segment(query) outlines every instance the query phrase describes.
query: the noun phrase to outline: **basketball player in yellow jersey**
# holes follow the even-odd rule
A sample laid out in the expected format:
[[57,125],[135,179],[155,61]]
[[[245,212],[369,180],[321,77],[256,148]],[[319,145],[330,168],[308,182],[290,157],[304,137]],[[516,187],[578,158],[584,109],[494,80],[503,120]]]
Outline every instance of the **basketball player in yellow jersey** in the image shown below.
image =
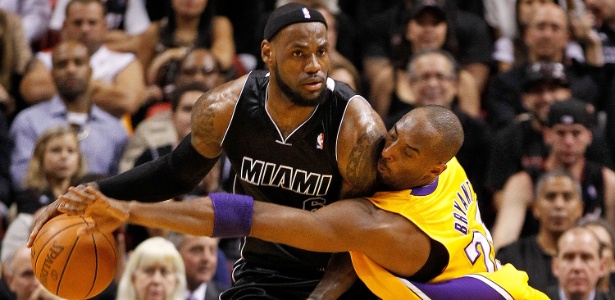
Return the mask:
[[[379,178],[388,192],[378,192],[371,198],[342,200],[313,211],[302,210],[253,200],[250,196],[225,194],[215,194],[189,201],[152,203],[129,202],[111,199],[91,187],[70,188],[69,193],[60,197],[55,205],[60,211],[72,214],[84,214],[94,219],[96,225],[83,231],[113,231],[125,222],[183,232],[195,235],[206,235],[222,237],[249,236],[312,251],[333,252],[350,252],[354,268],[359,277],[375,295],[382,299],[548,299],[545,295],[527,285],[527,275],[510,265],[501,268],[494,259],[489,233],[482,225],[474,194],[463,169],[454,157],[463,142],[463,132],[460,122],[450,110],[437,106],[424,106],[413,110],[403,117],[387,135],[378,165]],[[333,278],[342,282],[347,281],[348,275],[340,270],[341,277],[326,277],[323,281]],[[30,239],[35,237],[43,221],[38,220]]]
[[[452,158],[446,165],[446,169],[429,184],[420,187],[397,191],[388,191],[378,192],[368,199],[379,209],[398,214],[409,220],[428,237],[431,249],[423,266],[411,276],[402,276],[396,275],[381,266],[367,255],[356,251],[350,251],[355,271],[372,291],[384,299],[441,299],[447,295],[459,297],[461,289],[467,289],[473,299],[516,299],[525,298],[527,275],[519,273],[510,265],[497,273],[492,273],[501,267],[495,259],[490,233],[483,225],[472,187],[463,169],[456,159]],[[487,286],[490,282],[497,286],[508,285],[506,288],[496,289]],[[416,282],[445,283],[441,285],[421,285]],[[463,276],[469,274],[478,275],[459,280]],[[515,276],[521,276],[522,280],[510,280]],[[445,282],[452,279],[456,281]]]

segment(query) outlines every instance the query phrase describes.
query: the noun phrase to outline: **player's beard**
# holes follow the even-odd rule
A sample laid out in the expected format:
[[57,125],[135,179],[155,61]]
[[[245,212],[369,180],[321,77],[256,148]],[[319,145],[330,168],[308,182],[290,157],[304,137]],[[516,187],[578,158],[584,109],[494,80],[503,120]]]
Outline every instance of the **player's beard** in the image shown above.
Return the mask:
[[312,99],[306,98],[302,96],[302,95],[295,91],[287,84],[284,81],[280,76],[279,68],[276,66],[275,79],[280,89],[285,96],[294,104],[300,106],[307,107],[316,106],[324,102],[326,98],[325,95],[325,91],[326,87],[321,91],[319,95]]

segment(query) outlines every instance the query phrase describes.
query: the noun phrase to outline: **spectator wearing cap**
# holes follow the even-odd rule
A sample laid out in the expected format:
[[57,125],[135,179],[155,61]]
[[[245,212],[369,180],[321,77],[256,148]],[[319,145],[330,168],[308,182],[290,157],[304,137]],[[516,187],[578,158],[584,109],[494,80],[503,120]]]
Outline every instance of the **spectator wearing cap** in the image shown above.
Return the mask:
[[[542,169],[549,150],[543,139],[543,128],[547,123],[549,110],[553,103],[568,99],[572,96],[571,82],[562,64],[555,62],[537,62],[527,66],[524,71],[523,89],[520,98],[520,102],[526,112],[520,115],[510,124],[498,131],[494,139],[494,143],[487,172],[486,186],[493,194],[492,198],[497,211],[503,195],[502,191],[507,180],[514,174],[520,171]],[[610,153],[602,135],[596,132],[594,139],[587,152],[590,159],[600,162],[608,166],[613,166],[610,157]]]
[[[392,115],[403,115],[396,111],[399,102],[411,105],[418,105],[421,101],[413,90],[418,82],[409,77],[408,65],[412,57],[422,52],[437,49],[443,50],[449,53],[454,57],[458,56],[457,40],[451,20],[444,8],[435,1],[425,1],[414,6],[408,18],[406,25],[403,30],[403,38],[401,43],[393,49],[393,69],[383,69],[374,79],[371,91],[370,98],[376,111],[385,119]],[[461,110],[473,117],[480,117],[480,92],[476,85],[476,81],[469,71],[461,68],[454,77],[443,81],[453,82],[459,92],[456,99]]]
[[[394,59],[394,48],[399,47],[404,38],[411,12],[416,11],[416,6],[436,3],[445,10],[450,22],[451,29],[455,34],[458,46],[458,60],[463,69],[469,72],[472,76],[480,93],[482,93],[488,79],[492,48],[493,43],[488,25],[483,19],[476,15],[456,8],[452,1],[434,0],[406,0],[397,2],[398,4],[370,18],[365,22],[366,26],[363,31],[362,40],[364,52],[363,57],[363,71],[371,89],[374,89],[373,85],[377,74],[388,68],[388,73],[393,73]],[[399,66],[405,67],[407,63],[402,61]]]
[[586,158],[586,151],[592,140],[592,130],[594,115],[588,111],[586,103],[574,99],[553,103],[548,115],[547,126],[543,126],[543,137],[550,150],[541,168],[521,171],[511,176],[507,181],[502,192],[502,201],[493,231],[493,237],[497,248],[515,240],[520,236],[525,236],[536,233],[538,225],[536,219],[525,213],[533,200],[534,183],[541,174],[552,170],[561,169],[568,172],[581,183],[584,207],[583,211],[584,215],[600,216],[605,217],[610,223],[615,224],[615,173],[609,168],[598,162]]
[[599,40],[591,47],[586,47],[586,59],[585,63],[566,59],[565,50],[570,39],[568,17],[567,13],[561,7],[554,3],[548,3],[538,7],[531,15],[524,33],[524,42],[527,49],[526,63],[520,63],[509,70],[495,76],[488,89],[486,108],[488,112],[487,120],[492,127],[497,130],[511,123],[518,115],[528,112],[520,100],[524,87],[526,69],[534,63],[539,62],[549,62],[560,63],[567,78],[572,96],[595,105],[599,105],[601,96],[599,83],[602,79],[602,73],[601,69],[603,62],[600,55],[588,55],[589,51],[594,54],[594,50],[588,50],[600,46]]

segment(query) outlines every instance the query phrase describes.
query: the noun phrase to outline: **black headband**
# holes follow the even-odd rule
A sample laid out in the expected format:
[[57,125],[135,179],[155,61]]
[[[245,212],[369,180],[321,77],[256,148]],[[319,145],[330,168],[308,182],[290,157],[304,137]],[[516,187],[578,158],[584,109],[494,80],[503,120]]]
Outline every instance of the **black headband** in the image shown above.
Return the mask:
[[271,40],[279,31],[288,26],[296,23],[313,22],[320,22],[327,26],[326,22],[322,14],[316,10],[297,3],[291,2],[278,8],[272,12],[267,21],[264,32],[264,39]]

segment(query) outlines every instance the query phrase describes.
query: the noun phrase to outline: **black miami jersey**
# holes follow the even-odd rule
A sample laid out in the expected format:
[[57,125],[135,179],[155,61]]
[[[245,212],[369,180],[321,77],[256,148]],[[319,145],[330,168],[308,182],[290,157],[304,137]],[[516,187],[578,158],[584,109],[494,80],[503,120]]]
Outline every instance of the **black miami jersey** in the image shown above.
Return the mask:
[[[266,110],[269,73],[262,71],[253,71],[249,75],[234,110],[229,126],[222,142],[222,147],[236,174],[233,187],[234,193],[251,195],[255,199],[306,210],[315,210],[340,199],[342,181],[337,162],[337,141],[339,131],[347,106],[356,94],[352,89],[329,78],[326,82],[326,100],[316,108],[312,115],[302,124],[285,138]],[[242,257],[248,262],[266,267],[317,270],[325,269],[330,254],[309,252],[284,245],[266,242],[256,238],[247,238],[242,245]]]

